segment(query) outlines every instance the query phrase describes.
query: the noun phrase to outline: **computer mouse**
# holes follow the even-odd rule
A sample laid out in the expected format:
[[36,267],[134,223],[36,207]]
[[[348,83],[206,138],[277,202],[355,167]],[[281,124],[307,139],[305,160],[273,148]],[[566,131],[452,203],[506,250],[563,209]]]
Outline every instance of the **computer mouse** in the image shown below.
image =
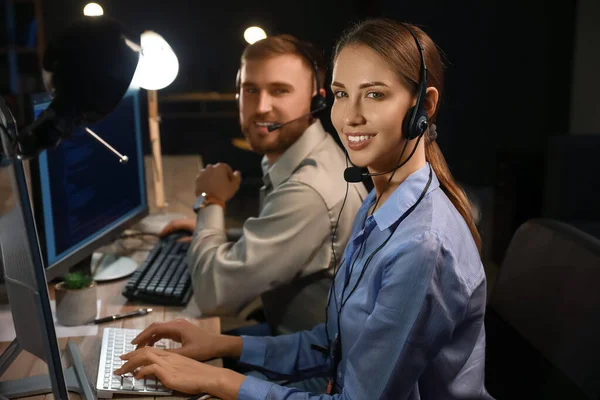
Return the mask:
[[183,229],[179,229],[171,232],[167,235],[161,238],[161,240],[168,241],[176,241],[182,238],[186,237],[190,237],[194,234],[193,233],[187,230]]

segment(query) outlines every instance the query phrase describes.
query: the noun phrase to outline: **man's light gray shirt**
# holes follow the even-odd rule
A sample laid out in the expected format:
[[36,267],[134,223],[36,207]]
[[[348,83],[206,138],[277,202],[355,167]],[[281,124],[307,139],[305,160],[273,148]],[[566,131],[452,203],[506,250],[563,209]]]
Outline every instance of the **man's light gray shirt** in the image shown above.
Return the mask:
[[[263,159],[263,183],[259,216],[248,219],[244,224],[242,237],[236,242],[227,242],[223,208],[214,204],[199,211],[195,234],[187,256],[194,287],[194,297],[203,315],[234,315],[255,298],[261,296],[270,323],[281,333],[307,329],[324,320],[327,295],[333,268],[332,237],[346,191],[346,183],[343,178],[346,161],[345,154],[325,130],[317,119],[290,148],[271,166]],[[367,194],[363,184],[348,184],[348,193],[335,235],[334,246],[338,263],[348,240],[356,214]]]

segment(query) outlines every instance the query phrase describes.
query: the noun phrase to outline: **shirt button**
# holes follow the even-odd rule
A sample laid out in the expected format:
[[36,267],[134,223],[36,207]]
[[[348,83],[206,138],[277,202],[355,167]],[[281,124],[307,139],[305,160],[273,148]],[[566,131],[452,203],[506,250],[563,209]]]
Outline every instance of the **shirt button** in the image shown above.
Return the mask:
[[341,379],[342,375],[341,371],[338,371],[338,377],[340,377]]

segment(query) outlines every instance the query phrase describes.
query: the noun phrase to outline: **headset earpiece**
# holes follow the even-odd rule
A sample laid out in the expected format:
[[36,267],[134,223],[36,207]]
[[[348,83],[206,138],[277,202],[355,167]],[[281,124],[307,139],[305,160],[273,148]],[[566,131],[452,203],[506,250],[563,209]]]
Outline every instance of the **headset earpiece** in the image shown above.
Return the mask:
[[404,118],[402,126],[402,130],[403,136],[408,140],[410,140],[414,139],[413,135],[414,133],[412,129],[412,124],[411,124],[416,108],[416,106],[414,106],[409,109]]
[[427,129],[428,125],[428,116],[426,111],[421,104],[418,109],[416,105],[409,109],[403,121],[402,130],[403,134],[408,140],[412,140],[424,134]]
[[314,111],[317,110],[322,110],[326,108],[327,106],[327,102],[325,98],[319,93],[317,93],[311,100],[311,107],[310,109]]

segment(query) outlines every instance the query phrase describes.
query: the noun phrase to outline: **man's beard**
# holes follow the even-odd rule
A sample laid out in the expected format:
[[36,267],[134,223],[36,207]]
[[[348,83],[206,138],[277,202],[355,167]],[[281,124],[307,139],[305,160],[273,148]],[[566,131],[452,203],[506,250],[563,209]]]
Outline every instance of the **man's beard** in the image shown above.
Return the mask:
[[247,125],[243,128],[243,133],[250,145],[252,150],[260,154],[283,153],[297,141],[299,137],[303,134],[307,127],[302,121],[299,121],[278,129],[279,132],[275,132],[271,133],[278,136],[275,141],[262,140],[258,138],[258,134],[254,135],[248,133],[250,129]]

